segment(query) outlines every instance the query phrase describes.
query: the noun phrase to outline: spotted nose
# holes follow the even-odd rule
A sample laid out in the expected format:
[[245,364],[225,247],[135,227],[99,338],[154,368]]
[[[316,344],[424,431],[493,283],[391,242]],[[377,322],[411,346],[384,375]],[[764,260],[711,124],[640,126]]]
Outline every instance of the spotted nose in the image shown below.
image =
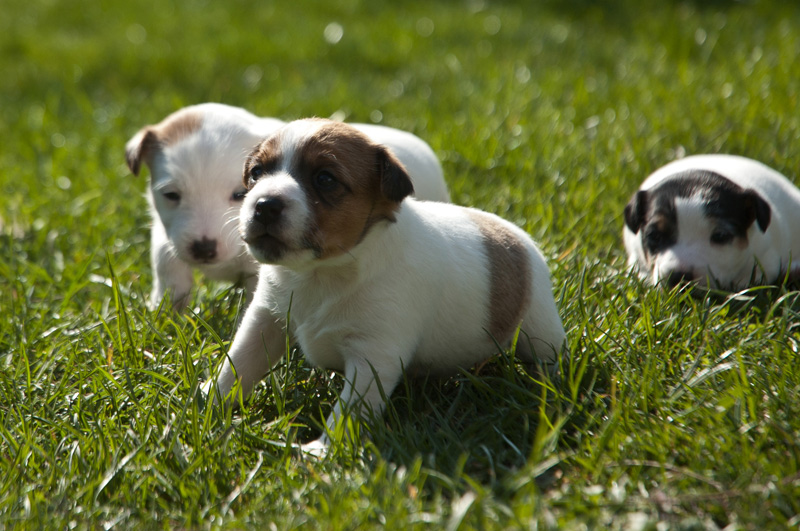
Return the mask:
[[275,197],[268,197],[266,198],[262,198],[257,201],[254,208],[253,219],[258,222],[264,225],[268,225],[279,221],[286,206],[285,202],[281,198]]
[[193,241],[190,247],[191,254],[197,261],[209,262],[215,259],[217,255],[217,244],[216,240],[205,238]]
[[690,282],[695,279],[692,273],[693,272],[686,270],[671,271],[666,280],[668,287],[673,288],[682,283]]

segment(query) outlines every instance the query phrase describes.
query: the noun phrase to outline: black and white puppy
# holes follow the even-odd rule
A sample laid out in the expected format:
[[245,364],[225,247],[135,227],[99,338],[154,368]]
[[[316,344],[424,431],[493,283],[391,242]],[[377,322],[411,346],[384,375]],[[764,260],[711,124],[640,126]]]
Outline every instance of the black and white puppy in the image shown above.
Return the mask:
[[[566,337],[554,300],[547,263],[531,238],[515,225],[488,213],[444,203],[417,201],[409,197],[414,188],[400,159],[352,126],[325,120],[302,120],[286,124],[258,146],[244,165],[244,181],[249,190],[240,211],[240,232],[251,254],[261,263],[257,289],[219,374],[212,379],[220,396],[227,396],[238,380],[246,395],[284,355],[287,331],[299,343],[307,360],[316,366],[343,371],[346,385],[328,422],[330,428],[345,408],[382,410],[382,392],[389,396],[405,370],[422,374],[445,373],[472,366],[495,353],[498,344],[507,347],[521,326],[516,355],[528,362],[556,363]],[[327,443],[324,436],[315,445],[323,448]]]
[[651,174],[643,183],[624,209],[625,226],[622,233],[630,264],[648,282],[671,287],[686,281],[701,287],[738,290],[756,284],[774,283],[788,273],[795,274],[800,263],[800,190],[781,174],[757,161],[739,156],[718,154],[690,156],[670,163]]

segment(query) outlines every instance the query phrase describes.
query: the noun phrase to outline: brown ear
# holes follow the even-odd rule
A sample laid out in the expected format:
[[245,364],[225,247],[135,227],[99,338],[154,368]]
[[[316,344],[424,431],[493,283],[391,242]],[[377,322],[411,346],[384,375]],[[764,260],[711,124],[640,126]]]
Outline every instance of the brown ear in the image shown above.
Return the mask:
[[381,174],[381,191],[384,196],[391,201],[399,203],[407,196],[413,194],[414,190],[411,179],[402,163],[396,157],[392,152],[381,145],[378,154],[378,162]]
[[125,155],[127,164],[132,173],[137,176],[140,172],[142,160],[149,165],[154,151],[158,146],[158,139],[151,127],[145,127],[130,139],[126,145],[126,150]]

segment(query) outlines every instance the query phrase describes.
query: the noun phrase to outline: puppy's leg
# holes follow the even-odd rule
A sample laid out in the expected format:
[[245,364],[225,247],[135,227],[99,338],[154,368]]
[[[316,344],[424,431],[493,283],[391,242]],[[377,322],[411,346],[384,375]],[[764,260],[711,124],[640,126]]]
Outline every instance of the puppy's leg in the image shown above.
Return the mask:
[[243,285],[245,297],[244,306],[246,309],[251,304],[256,288],[258,280],[258,276],[257,272],[245,277],[243,281]]
[[221,369],[216,377],[207,382],[204,388],[208,393],[215,380],[218,396],[214,399],[222,399],[229,404],[234,401],[229,395],[238,379],[243,397],[248,397],[257,382],[263,378],[269,369],[281,359],[286,349],[285,319],[275,316],[266,306],[255,303],[248,307]]
[[148,307],[151,311],[157,309],[167,292],[171,293],[173,310],[182,311],[188,303],[193,281],[192,268],[177,257],[174,249],[167,237],[164,229],[159,220],[155,220],[151,232],[151,260],[154,279]]
[[566,335],[553,297],[549,274],[545,266],[535,271],[530,305],[523,320],[517,346],[517,354],[520,359],[529,363],[542,363],[551,375],[558,367],[558,357],[567,352],[565,343]]
[[337,423],[344,413],[359,417],[363,412],[380,415],[385,407],[384,396],[389,396],[401,378],[402,372],[402,364],[399,356],[393,358],[388,356],[372,362],[361,356],[353,356],[346,359],[344,371],[345,384],[339,398],[326,422],[327,429],[320,438],[302,446],[303,451],[315,455],[323,455],[330,444],[328,433],[334,432]]

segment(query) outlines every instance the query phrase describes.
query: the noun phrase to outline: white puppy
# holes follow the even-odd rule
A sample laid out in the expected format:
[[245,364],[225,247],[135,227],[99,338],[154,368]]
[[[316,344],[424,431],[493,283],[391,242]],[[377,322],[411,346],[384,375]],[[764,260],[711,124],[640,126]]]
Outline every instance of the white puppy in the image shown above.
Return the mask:
[[646,179],[624,209],[625,224],[623,235],[630,266],[637,270],[641,277],[654,284],[663,283],[670,287],[684,281],[690,281],[701,287],[714,287],[724,289],[742,289],[754,283],[774,283],[788,272],[794,274],[800,261],[800,191],[781,174],[757,161],[733,155],[697,155],[675,161],[657,170]]
[[[248,297],[255,288],[257,264],[247,252],[237,232],[239,211],[245,192],[241,177],[244,160],[253,147],[283,124],[281,120],[257,117],[243,109],[215,103],[208,103],[180,109],[155,125],[144,127],[126,144],[126,160],[132,172],[137,176],[143,161],[150,167],[151,177],[148,198],[152,213],[151,254],[154,282],[150,298],[151,309],[157,307],[167,292],[171,292],[174,307],[181,310],[187,302],[193,283],[193,268],[199,269],[207,278],[244,283]],[[356,124],[359,129],[376,141],[390,147],[410,170],[419,198],[448,202],[449,198],[439,162],[431,148],[421,139],[409,133],[378,125]]]
[[[516,355],[528,362],[556,363],[566,336],[554,302],[549,271],[542,255],[526,232],[494,215],[448,204],[405,199],[413,190],[408,174],[392,153],[346,124],[320,120],[303,120],[289,123],[256,148],[245,164],[244,179],[249,191],[241,208],[240,231],[251,253],[262,263],[257,289],[216,381],[219,394],[226,397],[238,379],[245,396],[285,352],[287,315],[291,337],[297,341],[310,364],[344,372],[345,386],[327,424],[331,427],[344,408],[382,410],[381,390],[390,395],[405,369],[413,373],[446,373],[469,367],[496,352],[496,343],[507,347],[521,325]],[[326,445],[325,435],[316,445]]]

